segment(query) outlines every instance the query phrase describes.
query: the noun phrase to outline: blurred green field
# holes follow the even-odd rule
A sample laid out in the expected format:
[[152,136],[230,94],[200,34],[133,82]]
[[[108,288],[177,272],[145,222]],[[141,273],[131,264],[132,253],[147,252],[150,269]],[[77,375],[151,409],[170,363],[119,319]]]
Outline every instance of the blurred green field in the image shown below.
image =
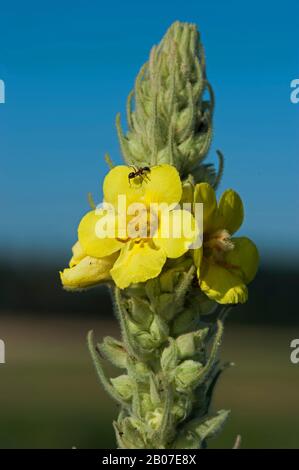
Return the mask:
[[[117,408],[105,394],[98,383],[85,344],[86,331],[93,328],[98,339],[107,334],[115,335],[116,322],[62,318],[53,315],[44,317],[14,316],[7,313],[0,318],[0,336],[6,343],[6,364],[0,366],[0,448],[115,448],[114,437],[111,422],[117,413]],[[231,448],[237,434],[242,434],[242,448],[299,448],[299,367],[290,363],[290,340],[299,336],[299,329],[238,326],[227,324],[222,353],[222,361],[233,360],[237,365],[224,373],[219,383],[214,402],[215,409],[224,408],[233,410],[231,416],[221,436],[210,443],[212,448]]]

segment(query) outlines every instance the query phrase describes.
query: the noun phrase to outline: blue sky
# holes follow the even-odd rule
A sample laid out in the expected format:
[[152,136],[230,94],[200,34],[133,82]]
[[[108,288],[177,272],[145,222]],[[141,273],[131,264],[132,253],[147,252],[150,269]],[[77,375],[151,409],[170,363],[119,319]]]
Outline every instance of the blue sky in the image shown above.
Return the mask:
[[140,66],[146,61],[151,46],[159,41],[170,24],[176,20],[195,22],[199,27],[206,50],[208,76],[216,94],[215,136],[209,159],[216,162],[215,149],[220,148],[226,157],[225,173],[220,190],[233,186],[245,201],[246,219],[241,232],[256,240],[263,258],[281,261],[299,259],[298,174],[298,143],[299,106],[290,102],[290,81],[299,77],[298,47],[299,3],[288,0],[282,3],[266,1],[176,1],[152,2],[49,1],[39,2],[31,0],[24,2],[2,2],[0,9],[0,77],[6,84],[6,103],[0,105],[0,190],[1,204],[0,255],[15,258],[21,256],[43,257],[68,256],[70,246],[76,238],[76,226],[88,207],[86,195],[90,190],[96,199],[100,199],[102,179],[106,168],[102,158],[108,150],[116,163],[121,161],[114,123],[116,112],[125,110],[125,100]]

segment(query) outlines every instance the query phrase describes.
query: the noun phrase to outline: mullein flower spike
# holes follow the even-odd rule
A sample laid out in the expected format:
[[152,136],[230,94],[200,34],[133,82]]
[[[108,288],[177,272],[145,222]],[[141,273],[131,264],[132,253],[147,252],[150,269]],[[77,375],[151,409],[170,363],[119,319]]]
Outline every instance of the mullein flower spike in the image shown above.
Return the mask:
[[[254,278],[258,265],[258,250],[249,238],[232,236],[242,224],[244,213],[241,197],[234,190],[226,190],[217,204],[215,192],[223,173],[223,157],[219,151],[219,171],[204,162],[211,144],[214,101],[212,89],[207,80],[203,48],[195,25],[177,22],[172,25],[159,45],[152,49],[149,60],[141,69],[127,103],[128,132],[124,134],[117,116],[117,130],[126,166],[113,166],[109,157],[110,170],[103,184],[104,203],[86,214],[78,226],[78,241],[74,246],[70,267],[61,272],[62,285],[67,289],[82,289],[105,283],[112,288],[115,312],[121,328],[121,341],[108,337],[95,346],[92,331],[88,336],[88,344],[98,376],[105,389],[122,408],[114,425],[118,448],[190,449],[205,448],[208,440],[221,430],[229,414],[225,409],[214,413],[211,405],[214,387],[225,367],[219,364],[219,353],[223,332],[223,322],[230,305],[245,302],[248,296],[246,285]],[[118,376],[109,379],[104,372],[104,359],[121,370]],[[203,204],[202,228],[197,224],[195,209],[196,203]],[[152,210],[152,204],[167,204],[167,208]],[[190,210],[182,209],[178,204],[189,203]],[[122,213],[129,216],[127,225],[123,224]],[[177,225],[184,227],[183,233],[176,234]],[[118,195],[126,196],[124,206]]]

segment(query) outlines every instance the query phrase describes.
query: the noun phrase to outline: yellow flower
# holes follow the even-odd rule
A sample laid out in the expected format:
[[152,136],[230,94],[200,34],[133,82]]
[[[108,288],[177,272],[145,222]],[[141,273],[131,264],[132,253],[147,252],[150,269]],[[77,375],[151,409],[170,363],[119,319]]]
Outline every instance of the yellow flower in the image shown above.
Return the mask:
[[[103,186],[104,202],[110,204],[116,212],[112,214],[104,208],[90,211],[81,220],[78,231],[79,241],[86,255],[100,259],[117,253],[117,258],[110,272],[115,284],[122,289],[133,283],[144,282],[159,275],[165,263],[167,258],[177,258],[183,255],[196,239],[197,233],[195,220],[189,211],[174,208],[182,197],[182,184],[177,170],[172,166],[165,164],[152,167],[146,180],[141,177],[137,177],[131,181],[128,177],[133,168],[126,166],[118,166],[113,168],[105,178]],[[175,232],[179,225],[188,229],[178,236]],[[153,209],[153,205],[168,204],[168,209]],[[119,198],[120,194],[126,198],[124,208],[120,203]],[[122,224],[123,215],[127,216],[128,223]],[[108,226],[118,232],[112,236]],[[142,204],[143,210],[139,210],[138,204]]]
[[79,242],[78,242],[72,247],[73,255],[69,264],[71,268],[67,268],[60,272],[61,281],[65,289],[70,290],[75,290],[87,288],[95,286],[110,279],[111,281],[110,271],[117,256],[114,254],[101,258],[96,258],[88,256],[85,254]]
[[230,238],[241,226],[244,217],[243,204],[239,195],[231,189],[225,191],[222,195],[218,205],[214,189],[207,182],[196,185],[194,194],[195,202],[203,202],[203,246],[194,253],[194,257],[200,286],[203,292],[210,298],[221,304],[233,304],[246,302],[248,297],[247,285],[256,276],[259,260],[258,251],[254,243],[246,237]]

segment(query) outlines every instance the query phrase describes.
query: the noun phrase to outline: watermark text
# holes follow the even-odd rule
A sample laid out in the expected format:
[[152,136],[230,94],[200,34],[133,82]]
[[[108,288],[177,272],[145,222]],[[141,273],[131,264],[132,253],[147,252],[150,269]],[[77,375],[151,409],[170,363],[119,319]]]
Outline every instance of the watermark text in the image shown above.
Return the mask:
[[95,212],[97,220],[94,226],[95,236],[100,239],[106,238],[112,238],[120,240],[134,240],[162,238],[165,239],[181,239],[190,240],[190,249],[200,248],[202,244],[203,222],[203,203],[183,203],[182,205],[174,204],[170,205],[164,202],[146,204],[142,202],[137,202],[129,203],[125,195],[119,194],[117,206],[104,202],[98,205]]
[[299,78],[297,79],[293,79],[290,84],[290,86],[292,90],[290,96],[291,103],[295,104],[299,103]]
[[292,349],[292,351],[290,355],[290,361],[294,364],[298,364],[299,362],[299,339],[293,339],[290,344],[290,346]]
[[5,102],[5,85],[4,81],[0,79],[0,104],[4,104]]
[[0,341],[0,364],[4,364],[5,362],[5,344],[3,340],[1,338]]

